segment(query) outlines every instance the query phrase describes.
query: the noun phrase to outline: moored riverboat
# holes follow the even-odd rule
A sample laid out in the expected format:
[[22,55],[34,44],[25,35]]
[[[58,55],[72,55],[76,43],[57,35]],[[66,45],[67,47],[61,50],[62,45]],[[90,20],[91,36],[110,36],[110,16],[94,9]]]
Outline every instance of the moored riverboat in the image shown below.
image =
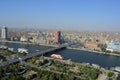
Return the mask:
[[53,54],[49,57],[56,59],[63,60],[63,57],[60,55],[56,54]]

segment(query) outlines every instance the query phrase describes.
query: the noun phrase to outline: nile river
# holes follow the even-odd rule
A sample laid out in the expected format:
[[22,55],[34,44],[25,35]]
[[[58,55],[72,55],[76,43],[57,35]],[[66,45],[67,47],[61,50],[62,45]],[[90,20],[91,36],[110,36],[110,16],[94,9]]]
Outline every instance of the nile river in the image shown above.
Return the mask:
[[[62,50],[58,52],[54,52],[57,54],[59,54],[65,59],[71,59],[72,61],[86,63],[92,63],[100,65],[102,67],[106,68],[106,67],[110,68],[111,67],[120,66],[120,57],[108,55],[106,55],[90,52],[78,50],[74,50],[66,49],[64,50]],[[39,46],[28,44],[12,43],[5,43],[1,42],[0,45],[4,45],[10,47],[10,48],[14,48],[14,49],[16,52],[18,48],[25,48],[29,50],[27,51],[31,54],[35,54],[33,53],[39,52],[43,50],[45,50],[53,47],[41,46]]]

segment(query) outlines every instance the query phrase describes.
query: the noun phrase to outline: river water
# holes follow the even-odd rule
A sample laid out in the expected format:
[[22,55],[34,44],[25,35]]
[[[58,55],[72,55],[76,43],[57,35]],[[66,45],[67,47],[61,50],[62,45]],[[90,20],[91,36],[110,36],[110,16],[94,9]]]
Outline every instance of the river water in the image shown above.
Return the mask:
[[[109,67],[107,68],[118,66],[120,66],[120,57],[110,55],[106,55],[90,52],[78,50],[64,49],[66,50],[62,50],[54,53],[59,54],[65,59],[65,60],[70,59],[73,61],[78,62],[96,64],[100,65],[100,66],[105,68]],[[10,47],[10,48],[14,48],[14,49],[16,52],[18,48],[24,48],[29,50],[27,51],[31,54],[42,51],[43,50],[45,50],[53,47],[44,46],[40,46],[28,44],[13,43],[6,43],[0,42],[0,45],[4,45]]]

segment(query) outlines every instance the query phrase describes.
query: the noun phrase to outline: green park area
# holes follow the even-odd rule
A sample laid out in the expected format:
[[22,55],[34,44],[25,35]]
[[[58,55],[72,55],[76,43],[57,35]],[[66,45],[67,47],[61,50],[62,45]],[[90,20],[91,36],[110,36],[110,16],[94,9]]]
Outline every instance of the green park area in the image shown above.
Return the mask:
[[[19,63],[13,64],[3,67],[0,68],[0,79],[3,80],[98,80],[103,79],[104,76],[106,79],[107,80],[120,80],[120,76],[118,72],[118,76],[116,78],[116,73],[113,72],[108,70],[104,70],[100,68],[96,68],[92,66],[87,64],[77,63],[70,60],[61,60],[55,59],[48,57],[40,56],[42,57],[33,57],[25,61],[20,61]],[[17,55],[22,56],[24,55],[20,53],[20,55],[17,53],[9,51],[5,51],[4,53],[3,51],[3,54],[8,53],[9,55],[9,56],[14,54]],[[1,55],[2,53],[2,52],[0,53]]]

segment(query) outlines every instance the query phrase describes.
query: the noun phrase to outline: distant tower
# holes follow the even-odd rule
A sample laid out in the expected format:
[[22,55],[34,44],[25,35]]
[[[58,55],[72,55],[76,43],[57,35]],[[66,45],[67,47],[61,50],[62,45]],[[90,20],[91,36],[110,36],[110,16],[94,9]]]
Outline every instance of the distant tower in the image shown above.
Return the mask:
[[54,31],[54,41],[56,44],[60,43],[61,32],[60,31],[56,31],[55,33]]
[[1,30],[1,38],[6,40],[7,38],[7,27],[3,26],[3,28]]

